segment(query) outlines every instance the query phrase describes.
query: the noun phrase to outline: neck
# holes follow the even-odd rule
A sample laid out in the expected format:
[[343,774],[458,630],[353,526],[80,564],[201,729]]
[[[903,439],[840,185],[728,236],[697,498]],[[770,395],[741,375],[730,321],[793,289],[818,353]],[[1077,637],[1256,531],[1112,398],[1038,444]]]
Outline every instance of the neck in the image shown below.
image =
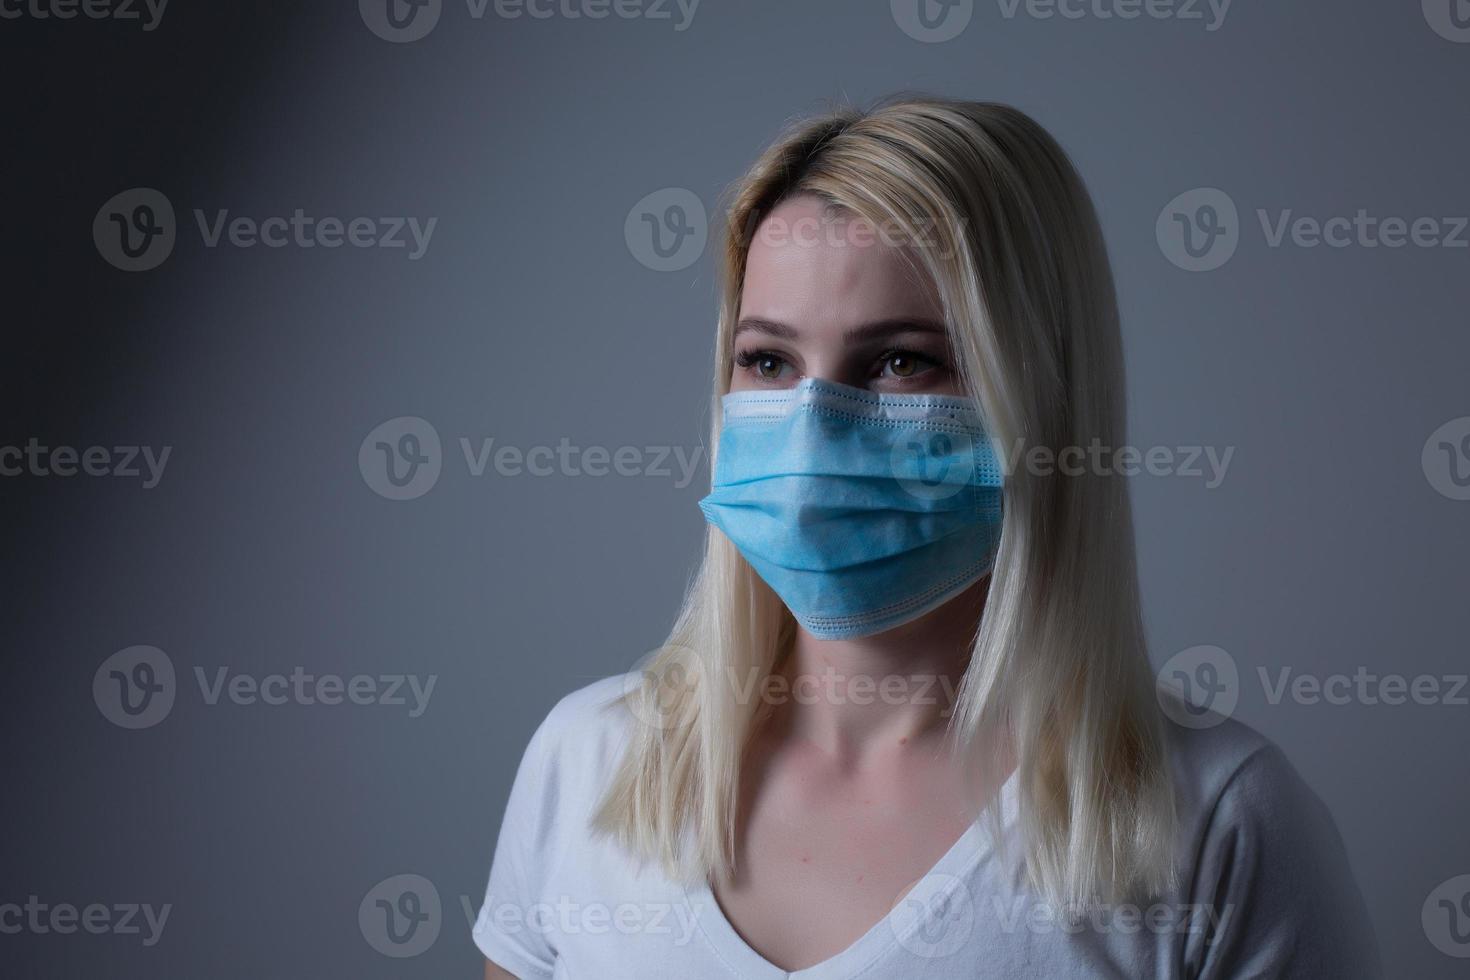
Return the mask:
[[838,640],[820,639],[800,629],[781,673],[791,688],[778,724],[787,735],[806,740],[844,764],[859,765],[866,760],[917,750],[934,751],[940,747],[958,688],[969,662],[989,584],[988,576],[959,595],[913,622],[870,636]]

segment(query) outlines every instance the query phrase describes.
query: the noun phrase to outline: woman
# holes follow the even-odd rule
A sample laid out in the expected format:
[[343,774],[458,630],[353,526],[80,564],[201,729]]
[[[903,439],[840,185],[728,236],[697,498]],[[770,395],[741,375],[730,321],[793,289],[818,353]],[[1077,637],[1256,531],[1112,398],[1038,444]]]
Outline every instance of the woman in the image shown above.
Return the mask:
[[718,427],[705,561],[669,640],[638,672],[587,686],[558,703],[531,740],[511,794],[475,934],[491,977],[866,977],[1376,977],[1376,945],[1331,819],[1274,746],[1238,722],[1174,725],[1160,711],[1141,629],[1127,488],[1111,467],[1037,465],[1074,447],[1123,445],[1123,382],[1117,310],[1099,228],[1084,188],[1058,145],[1028,116],[1002,105],[915,98],[805,121],[779,139],[740,182],[729,212],[717,352]]

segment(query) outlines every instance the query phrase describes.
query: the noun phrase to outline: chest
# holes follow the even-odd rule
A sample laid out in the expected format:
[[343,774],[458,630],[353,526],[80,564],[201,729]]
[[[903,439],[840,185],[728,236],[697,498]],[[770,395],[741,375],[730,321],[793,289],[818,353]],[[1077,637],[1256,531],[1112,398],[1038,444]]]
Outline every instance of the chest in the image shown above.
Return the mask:
[[787,970],[801,969],[838,954],[873,929],[946,854],[973,823],[976,814],[943,767],[914,764],[902,772],[877,773],[855,778],[816,776],[797,767],[772,772],[741,817],[736,878],[714,891],[726,918],[747,943],[768,960]]

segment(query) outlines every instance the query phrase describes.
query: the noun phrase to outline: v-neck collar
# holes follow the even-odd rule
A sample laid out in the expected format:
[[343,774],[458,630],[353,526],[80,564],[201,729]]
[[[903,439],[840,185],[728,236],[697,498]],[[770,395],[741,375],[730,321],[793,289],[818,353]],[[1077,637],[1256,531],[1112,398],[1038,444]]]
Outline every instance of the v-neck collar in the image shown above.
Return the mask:
[[[790,973],[765,959],[743,939],[728,920],[706,880],[685,887],[685,899],[700,912],[699,929],[734,975],[751,980],[843,980],[857,975],[899,946],[926,955],[943,955],[932,948],[925,929],[934,925],[934,916],[954,907],[953,893],[968,886],[976,868],[993,849],[988,816],[974,821],[930,870],[923,875],[904,901],[894,907],[849,946],[828,959]],[[1014,824],[1017,811],[1017,773],[1013,771],[1002,785],[994,805],[999,806],[1004,831]],[[917,894],[917,911],[907,904]],[[966,895],[960,901],[974,903],[974,895]]]

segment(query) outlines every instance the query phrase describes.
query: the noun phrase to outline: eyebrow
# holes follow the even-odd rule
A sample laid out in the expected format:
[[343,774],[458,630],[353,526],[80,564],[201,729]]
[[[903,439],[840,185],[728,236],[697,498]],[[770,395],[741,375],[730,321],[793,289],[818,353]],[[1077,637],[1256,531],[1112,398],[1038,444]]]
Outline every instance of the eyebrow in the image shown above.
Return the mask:
[[[947,335],[947,331],[942,323],[924,318],[899,317],[875,321],[847,329],[843,335],[845,342],[855,344],[904,333],[932,333]],[[732,339],[747,331],[764,333],[785,340],[793,341],[799,338],[799,332],[789,324],[758,317],[747,317],[740,320],[733,331]]]

